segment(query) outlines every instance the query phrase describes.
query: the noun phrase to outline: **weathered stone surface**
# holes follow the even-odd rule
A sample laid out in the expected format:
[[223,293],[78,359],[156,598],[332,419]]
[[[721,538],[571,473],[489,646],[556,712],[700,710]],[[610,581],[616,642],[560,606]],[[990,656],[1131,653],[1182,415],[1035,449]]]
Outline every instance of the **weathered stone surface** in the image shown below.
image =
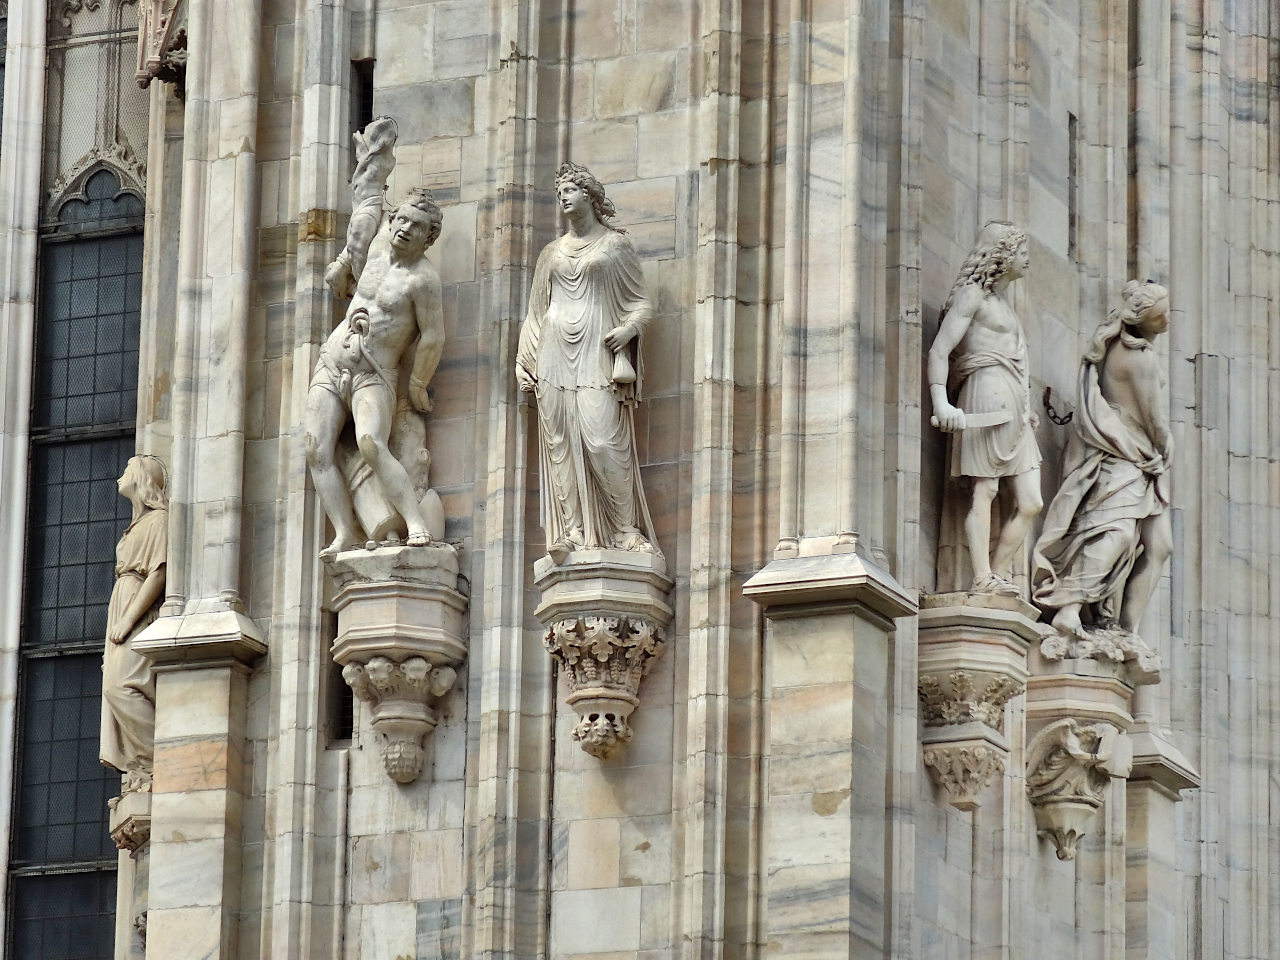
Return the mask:
[[[378,4],[184,1],[189,49],[182,101],[170,81],[136,87],[137,51],[111,34],[145,6],[106,0],[69,9],[9,3],[0,182],[0,606],[0,742],[20,745],[32,645],[28,598],[47,587],[34,553],[51,542],[31,517],[50,434],[34,420],[50,327],[51,208],[103,163],[145,198],[135,448],[163,457],[172,475],[168,598],[153,650],[161,664],[150,866],[131,880],[154,956],[316,955],[668,960],[671,956],[1138,957],[1165,959],[1276,956],[1272,817],[1277,465],[1276,233],[1275,16],[1266,0],[1222,4],[1005,2],[729,4],[682,0],[385,0]],[[1067,445],[1081,423],[1076,382],[1089,338],[1127,279],[1148,277],[1170,291],[1170,329],[1150,349],[1168,380],[1172,548],[1137,633],[1164,660],[1159,684],[1140,684],[1142,667],[1029,644],[1024,693],[974,679],[997,664],[1017,682],[1017,643],[992,644],[985,661],[938,661],[925,597],[973,587],[963,519],[973,491],[948,486],[947,438],[929,425],[927,355],[960,264],[988,220],[1023,227],[1031,268],[1006,293],[1026,335],[1027,413],[1044,476],[1033,492],[1049,502],[1064,483]],[[332,657],[336,587],[316,555],[330,540],[305,468],[306,396],[321,346],[342,318],[323,280],[351,225],[352,139],[370,106],[400,127],[387,198],[429,187],[445,218],[433,247],[444,343],[421,436],[455,569],[439,587],[469,598],[453,685],[429,703],[436,720],[412,783],[389,780],[367,701],[351,702]],[[592,170],[617,204],[654,315],[629,449],[664,557],[662,657],[649,657],[626,745],[604,760],[584,752],[545,640],[535,562],[543,554],[536,417],[512,376],[539,252],[563,234],[554,175],[567,158]],[[1038,807],[1075,865],[1035,841],[1037,810],[1026,793],[1028,747],[1043,728],[1063,719],[1128,731],[1135,766],[1096,806],[1071,798]],[[388,598],[380,613],[406,638],[386,677],[420,684],[441,666],[412,648],[459,611],[442,601],[436,620]],[[609,607],[574,616],[569,649],[585,650],[587,616],[619,620],[599,666],[625,665],[632,616],[613,589]],[[1029,598],[1037,517],[997,570]],[[0,798],[23,800],[22,759],[0,748]],[[138,960],[137,913],[121,903],[121,955]],[[997,495],[992,529],[1010,517]]]

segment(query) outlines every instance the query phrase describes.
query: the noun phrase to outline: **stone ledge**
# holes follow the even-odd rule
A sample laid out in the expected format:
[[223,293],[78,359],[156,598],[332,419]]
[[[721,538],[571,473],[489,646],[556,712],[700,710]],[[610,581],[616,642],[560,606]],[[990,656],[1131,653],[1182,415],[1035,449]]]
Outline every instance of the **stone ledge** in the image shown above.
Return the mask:
[[1133,749],[1133,765],[1129,782],[1150,782],[1175,801],[1181,800],[1181,791],[1200,787],[1201,781],[1199,773],[1176,746],[1163,736],[1159,730],[1150,724],[1143,723],[1137,725],[1128,732]]
[[807,616],[814,607],[840,608],[854,606],[864,607],[889,621],[917,613],[917,603],[904,587],[886,570],[858,553],[848,552],[773,560],[751,577],[743,586],[743,595],[765,608],[768,617]]
[[251,666],[269,650],[255,622],[242,612],[229,610],[159,618],[143,630],[132,642],[133,650],[152,660],[157,671],[192,669],[222,665]]
[[645,553],[600,549],[574,551],[566,564],[558,565],[549,557],[540,558],[534,565],[535,582],[543,594],[534,616],[545,626],[567,617],[633,617],[650,619],[663,628],[671,622],[674,613],[666,599],[675,581],[666,573],[665,561],[661,556]]

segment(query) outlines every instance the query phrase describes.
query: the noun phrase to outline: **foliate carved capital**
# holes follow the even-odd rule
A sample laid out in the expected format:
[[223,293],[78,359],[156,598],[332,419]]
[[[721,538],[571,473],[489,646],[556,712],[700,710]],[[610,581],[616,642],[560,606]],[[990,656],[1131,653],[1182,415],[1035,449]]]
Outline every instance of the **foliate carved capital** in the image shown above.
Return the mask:
[[420,775],[426,757],[422,739],[436,727],[435,702],[450,691],[456,679],[456,671],[448,664],[434,665],[423,657],[410,657],[400,662],[381,656],[373,656],[366,662],[352,661],[343,667],[343,676],[357,698],[371,705],[373,729],[382,739],[381,755],[387,774],[399,783],[411,783]]
[[564,676],[569,690],[564,702],[579,716],[572,735],[586,753],[599,759],[608,759],[619,746],[633,739],[628,717],[639,706],[641,681],[665,648],[663,632],[673,616],[666,598],[673,584],[665,569],[665,561],[659,554],[611,549],[576,550],[568,563],[558,564],[550,556],[535,562],[535,580],[543,596],[535,613],[545,629],[544,645]]
[[1120,730],[1107,722],[1086,723],[1070,717],[1052,722],[1037,733],[1028,746],[1027,755],[1026,790],[1036,813],[1038,833],[1053,842],[1059,860],[1074,860],[1077,843],[1086,832],[1087,822],[1103,803],[1113,776],[1128,776],[1132,761],[1132,748]]
[[546,632],[544,643],[548,651],[564,667],[572,691],[586,688],[607,687],[635,696],[638,691],[640,682],[652,662],[661,656],[664,645],[658,625],[646,620],[623,617],[588,616],[581,618],[569,618],[553,622]]
[[1007,752],[987,743],[979,741],[931,744],[924,747],[923,760],[932,777],[946,792],[950,803],[961,810],[973,810],[979,806],[979,796],[995,779],[1004,774]]
[[998,731],[1002,730],[1006,703],[1024,690],[1025,684],[1019,679],[1004,675],[980,674],[974,675],[966,670],[921,675],[918,682],[918,688],[924,722],[928,726],[940,726],[978,721]]
[[590,755],[603,759],[611,755],[616,747],[631,740],[633,734],[627,719],[638,704],[640,682],[654,661],[661,656],[664,644],[659,626],[650,620],[634,617],[587,616],[555,620],[548,626],[544,639],[545,648],[560,665],[571,691],[567,701],[580,716],[572,735]]

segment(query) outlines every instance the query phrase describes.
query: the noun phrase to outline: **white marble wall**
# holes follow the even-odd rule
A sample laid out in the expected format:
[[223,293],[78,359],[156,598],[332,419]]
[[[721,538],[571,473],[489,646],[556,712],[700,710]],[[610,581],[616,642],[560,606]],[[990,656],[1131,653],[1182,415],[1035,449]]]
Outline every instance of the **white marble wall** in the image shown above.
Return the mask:
[[[213,0],[190,0],[195,47],[185,105],[153,87],[148,212],[148,294],[140,430],[172,453],[186,547],[173,561],[188,609],[217,606],[232,588],[270,647],[248,683],[239,956],[597,958],[789,955],[769,934],[846,903],[862,957],[1263,957],[1280,949],[1269,797],[1277,684],[1269,586],[1280,544],[1271,389],[1280,360],[1274,328],[1279,287],[1272,54],[1279,37],[1264,0],[1208,6],[1177,0],[1017,0],[727,4],[712,0],[263,0],[235,13]],[[1150,616],[1167,671],[1144,709],[1199,767],[1205,785],[1176,805],[1116,787],[1073,864],[1036,839],[1023,784],[1022,699],[1009,704],[1009,769],[975,814],[948,807],[919,762],[914,618],[901,619],[888,646],[857,641],[882,672],[814,693],[802,668],[778,681],[778,643],[812,644],[815,663],[857,631],[832,625],[774,640],[740,585],[776,557],[838,555],[855,540],[911,592],[946,586],[963,563],[943,507],[943,445],[921,404],[921,358],[958,265],[985,219],[1013,219],[1028,229],[1033,264],[1016,303],[1029,328],[1034,400],[1047,385],[1060,412],[1072,406],[1077,355],[1130,274],[1171,287],[1170,379],[1176,436],[1175,555]],[[316,349],[338,316],[321,280],[346,225],[350,59],[376,57],[374,108],[401,125],[391,198],[423,182],[444,206],[444,230],[432,254],[443,279],[447,339],[428,429],[433,474],[469,586],[471,655],[429,744],[430,768],[407,788],[385,778],[364,710],[351,742],[332,740],[321,516],[306,478],[299,429]],[[646,393],[636,436],[659,541],[675,576],[673,641],[645,685],[632,745],[604,764],[579,751],[533,616],[532,562],[540,554],[531,412],[514,391],[512,358],[536,252],[558,231],[550,181],[561,158],[587,164],[605,183],[639,251],[660,315],[645,346]],[[848,715],[856,762],[831,813],[788,807],[811,797],[769,766],[769,745],[805,742],[779,704],[801,693]],[[15,277],[35,253],[21,145],[36,120],[13,103],[0,147],[0,246]],[[30,291],[5,288],[2,475],[17,484],[24,470],[22,329],[30,329]],[[845,873],[789,902],[771,868],[786,837],[815,865],[810,823],[849,844]],[[40,32],[13,13],[7,98],[13,91]],[[1043,417],[1039,432],[1050,493],[1068,431]],[[16,556],[21,518],[2,529]],[[1077,117],[1073,184],[1068,114]]]

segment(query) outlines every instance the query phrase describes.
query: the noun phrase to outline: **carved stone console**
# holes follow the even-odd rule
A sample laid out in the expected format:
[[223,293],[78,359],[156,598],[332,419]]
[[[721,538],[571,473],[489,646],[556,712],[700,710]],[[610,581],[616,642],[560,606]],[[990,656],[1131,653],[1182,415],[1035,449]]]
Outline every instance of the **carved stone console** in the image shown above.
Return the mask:
[[458,556],[451,544],[433,543],[423,546],[389,546],[340,552],[325,564],[337,587],[333,605],[338,615],[338,635],[331,652],[356,696],[371,706],[372,724],[382,742],[382,757],[387,774],[398,783],[411,783],[420,775],[425,760],[424,737],[437,726],[436,704],[452,687],[458,670],[468,653],[465,630],[466,598],[458,591]]
[[1090,723],[1069,717],[1054,721],[1039,731],[1029,744],[1026,781],[1029,799],[1035,810],[1035,821],[1039,835],[1052,841],[1060,860],[1074,860],[1078,840],[1086,833],[1087,823],[1102,805],[1112,777],[1127,777],[1132,764],[1132,748],[1125,734],[1112,724],[1102,721]]
[[110,835],[118,848],[136,858],[140,850],[149,840],[151,832],[151,791],[149,782],[134,789],[123,789],[120,796],[108,799]]
[[924,724],[922,739],[924,762],[934,780],[945,790],[950,803],[963,811],[977,808],[980,793],[1004,770],[1009,751],[1003,730],[1006,702],[1023,691],[1028,676],[1027,655],[1030,644],[1042,637],[1035,608],[1016,597],[959,593],[924,595],[919,613],[918,687]]
[[603,760],[633,737],[628,718],[640,702],[640,681],[664,649],[664,633],[673,616],[666,599],[674,581],[666,574],[664,558],[656,554],[606,549],[572,551],[565,564],[557,565],[549,555],[535,563],[535,580],[543,594],[536,615],[546,629],[544,643],[566,678],[569,690],[566,702],[580,718],[572,733],[585,752]]
[[1133,724],[1131,708],[1134,685],[1125,663],[1109,659],[1047,658],[1038,650],[1031,657],[1032,675],[1027,684],[1027,792],[1034,809],[1038,833],[1053,843],[1059,860],[1074,860],[1077,843],[1087,831],[1087,824],[1104,802],[1112,777],[1128,778],[1133,764],[1133,747],[1126,733]]

